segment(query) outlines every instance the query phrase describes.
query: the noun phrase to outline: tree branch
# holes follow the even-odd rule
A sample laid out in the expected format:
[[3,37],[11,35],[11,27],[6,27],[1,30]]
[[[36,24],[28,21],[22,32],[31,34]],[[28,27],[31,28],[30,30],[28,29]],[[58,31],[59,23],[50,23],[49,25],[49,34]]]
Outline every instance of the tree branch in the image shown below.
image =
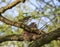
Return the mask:
[[[43,35],[39,36],[38,40],[37,38],[36,40],[31,37],[30,36],[30,40],[32,38],[33,41],[34,39],[34,42],[28,46],[31,47],[41,47],[41,46],[50,42],[53,40],[56,40],[59,36],[60,38],[60,27],[55,30],[46,34],[41,34]],[[23,41],[25,37],[24,33],[22,36],[22,34],[20,35],[12,34],[14,35],[11,35],[0,37],[0,43],[7,41]],[[31,34],[30,33],[30,35],[31,35]],[[28,37],[29,37],[29,36],[28,35]]]
[[53,40],[56,40],[59,36],[60,38],[60,27],[55,30],[49,33],[45,34],[43,34],[40,38],[36,40],[31,44],[30,43],[29,47],[41,47],[41,46],[50,42]]
[[[43,31],[39,30],[36,28],[31,28],[24,23],[22,22],[16,22],[9,20],[6,18],[2,16],[0,16],[0,21],[1,21],[7,24],[8,25],[15,26],[19,28],[23,28],[25,31],[34,33],[38,34],[42,34],[45,33]],[[42,33],[42,32],[43,32],[43,33]]]
[[0,14],[5,12],[7,10],[17,5],[18,3],[26,1],[24,0],[17,0],[9,4],[4,7],[0,8]]
[[6,36],[0,36],[0,43],[7,41],[23,41],[23,40],[27,41],[31,41],[36,39],[39,38],[40,35],[39,35],[32,33],[30,33],[25,31],[21,34],[14,34]]
[[7,41],[22,41],[24,39],[19,35],[14,34],[12,35],[4,36],[0,37],[0,43]]

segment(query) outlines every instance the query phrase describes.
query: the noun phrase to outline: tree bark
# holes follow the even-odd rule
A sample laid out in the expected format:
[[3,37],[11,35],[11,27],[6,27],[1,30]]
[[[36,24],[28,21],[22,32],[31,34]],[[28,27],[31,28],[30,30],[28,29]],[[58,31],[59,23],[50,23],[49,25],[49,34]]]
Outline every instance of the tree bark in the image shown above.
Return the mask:
[[3,13],[7,10],[15,6],[21,2],[25,2],[25,0],[17,0],[13,2],[12,3],[5,6],[1,8],[0,9],[0,16],[2,12]]
[[36,40],[31,44],[30,43],[29,47],[41,47],[41,46],[50,42],[53,40],[56,40],[59,36],[60,38],[60,27],[55,30],[46,34],[43,34],[40,38]]
[[[29,47],[41,47],[41,46],[50,42],[53,40],[57,40],[58,37],[60,37],[60,27],[55,30],[46,34],[42,34],[39,38],[33,41],[34,42],[30,44]],[[21,38],[21,35],[17,35],[16,34],[12,35],[9,35],[4,37],[0,37],[0,43],[7,41],[23,41],[24,40],[22,36]]]

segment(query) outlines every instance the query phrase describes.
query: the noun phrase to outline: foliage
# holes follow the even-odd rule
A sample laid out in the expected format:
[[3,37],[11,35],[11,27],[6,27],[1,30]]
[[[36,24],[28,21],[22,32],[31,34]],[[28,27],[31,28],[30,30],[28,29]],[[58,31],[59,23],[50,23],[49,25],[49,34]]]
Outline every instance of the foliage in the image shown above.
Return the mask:
[[[19,14],[14,18],[14,21],[17,21],[18,23],[19,19],[23,19],[25,17],[24,14],[30,14],[26,16],[29,16],[29,15],[32,16],[32,19],[37,19],[39,21],[39,17],[41,21],[41,17],[48,17],[50,19],[50,22],[52,23],[52,26],[48,24],[49,22],[45,24],[45,21],[44,23],[46,28],[47,28],[48,31],[47,32],[50,32],[52,30],[56,29],[58,26],[60,26],[60,6],[57,7],[57,8],[54,7],[51,4],[47,3],[47,5],[44,6],[44,7],[42,8],[42,11],[37,12],[37,10],[34,10],[34,11],[31,10],[32,12],[25,13],[22,10],[18,10],[18,12]],[[4,36],[4,35],[11,35],[11,34],[21,34],[24,30],[20,28],[14,29],[14,32],[12,28],[12,26],[9,25],[6,25],[6,24],[0,25],[0,32],[4,32],[5,34],[3,35]],[[7,41],[7,42],[5,42],[0,45],[3,45],[3,46],[0,46],[1,47],[5,46],[7,44],[8,47],[10,47],[11,44],[15,45],[16,47],[22,47],[22,42],[10,42],[10,41],[9,42]],[[56,41],[55,40],[50,43],[46,45],[49,45],[49,47],[59,47],[60,46],[60,41],[59,40],[58,41]],[[7,19],[10,19],[11,20],[13,17],[10,16],[10,15],[4,16],[7,17]],[[23,6],[24,8],[26,8],[26,11],[29,10],[28,7]],[[56,16],[54,19],[51,20],[51,18],[53,17],[53,15]],[[5,2],[5,0],[2,0],[2,2]],[[47,47],[45,45],[43,47]],[[58,0],[60,2],[60,0]],[[44,5],[44,4],[43,4]],[[17,7],[16,7],[17,8]],[[21,9],[21,8],[20,8]],[[6,14],[6,13],[5,13]],[[43,22],[43,21],[42,22]],[[36,23],[37,23],[37,22]],[[39,22],[38,22],[39,23]],[[37,24],[38,25],[38,24]]]

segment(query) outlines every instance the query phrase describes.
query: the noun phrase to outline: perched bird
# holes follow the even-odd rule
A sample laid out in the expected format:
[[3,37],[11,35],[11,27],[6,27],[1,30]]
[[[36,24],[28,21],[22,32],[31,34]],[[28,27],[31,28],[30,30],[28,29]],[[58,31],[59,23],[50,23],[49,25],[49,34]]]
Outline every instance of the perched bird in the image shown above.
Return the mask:
[[42,30],[37,28],[37,24],[34,22],[30,24],[29,27],[33,29],[37,29],[37,32],[40,34],[45,34],[47,33]]

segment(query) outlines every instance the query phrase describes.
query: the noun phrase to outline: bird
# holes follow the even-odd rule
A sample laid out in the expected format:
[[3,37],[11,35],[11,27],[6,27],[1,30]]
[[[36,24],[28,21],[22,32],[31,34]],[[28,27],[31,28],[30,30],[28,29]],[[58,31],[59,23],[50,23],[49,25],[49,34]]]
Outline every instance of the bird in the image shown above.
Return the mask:
[[37,29],[37,32],[38,30],[40,34],[46,34],[46,32],[42,31],[44,30],[38,29],[37,28],[37,24],[34,22],[30,24],[29,27],[35,29]]

